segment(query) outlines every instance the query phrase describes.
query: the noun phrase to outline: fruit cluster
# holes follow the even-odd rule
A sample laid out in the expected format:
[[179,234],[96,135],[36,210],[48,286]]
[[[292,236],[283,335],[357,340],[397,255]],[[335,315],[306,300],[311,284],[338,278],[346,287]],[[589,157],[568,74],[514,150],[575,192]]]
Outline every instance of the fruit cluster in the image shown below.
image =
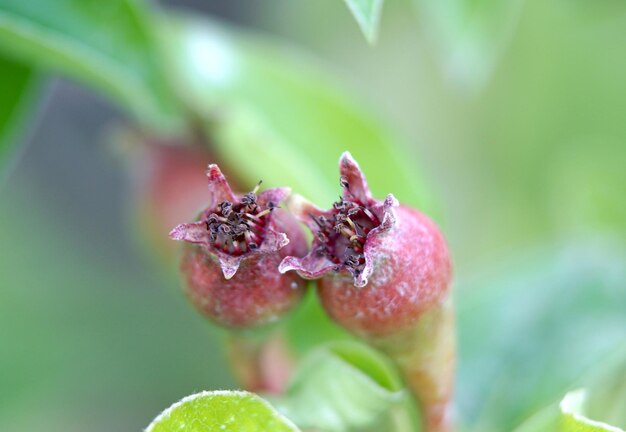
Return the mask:
[[[447,245],[437,226],[428,218],[416,210],[402,205],[390,194],[382,201],[372,197],[365,176],[347,151],[340,159],[340,183],[343,190],[342,196],[326,211],[298,196],[290,196],[288,188],[274,188],[259,192],[260,183],[250,193],[235,195],[218,167],[211,164],[207,172],[211,199],[208,207],[201,212],[196,222],[179,225],[171,231],[170,238],[187,242],[183,253],[181,266],[188,296],[199,311],[218,324],[233,329],[259,327],[278,320],[300,302],[307,286],[305,279],[315,280],[322,306],[332,319],[347,330],[388,354],[398,365],[421,406],[425,429],[430,432],[449,431],[448,408],[452,393],[455,353],[453,317],[449,292],[451,265]],[[307,226],[314,236],[310,248],[298,221]],[[253,354],[251,362],[239,360],[247,368],[256,361]],[[289,212],[280,206],[284,201]],[[250,383],[259,379],[245,379]]]
[[[451,274],[449,255],[445,240],[434,223],[418,211],[402,205],[390,193],[382,202],[373,198],[364,175],[350,154],[345,152],[340,159],[340,183],[343,189],[342,197],[328,210],[322,210],[298,196],[290,196],[287,211],[279,205],[289,197],[288,188],[272,188],[259,193],[260,183],[249,193],[235,195],[217,165],[210,165],[207,172],[210,195],[210,204],[199,216],[196,222],[179,225],[171,231],[170,237],[190,244],[183,253],[182,266],[188,294],[196,308],[218,324],[229,327],[249,327],[263,325],[275,320],[295,306],[301,298],[306,285],[301,279],[315,279],[323,306],[333,319],[352,332],[362,336],[387,334],[410,329],[422,313],[446,298]],[[313,232],[313,242],[310,249],[296,219],[304,223]]]

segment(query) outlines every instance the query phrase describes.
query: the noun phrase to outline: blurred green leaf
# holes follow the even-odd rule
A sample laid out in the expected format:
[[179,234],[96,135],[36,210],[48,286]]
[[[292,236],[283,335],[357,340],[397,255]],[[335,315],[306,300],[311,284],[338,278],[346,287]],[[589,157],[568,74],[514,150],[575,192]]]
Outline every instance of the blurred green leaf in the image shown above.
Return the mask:
[[0,93],[2,97],[0,100],[0,181],[2,180],[5,166],[15,143],[15,139],[24,113],[28,108],[31,98],[31,91],[36,80],[35,74],[32,69],[26,66],[8,59],[0,57]]
[[558,403],[556,402],[538,412],[521,424],[514,432],[551,432],[560,431],[565,432],[595,430],[606,430],[606,429],[594,429],[594,424],[585,424],[591,418],[593,422],[612,425],[613,429],[608,430],[623,432],[617,428],[626,426],[626,344],[615,351],[612,355],[595,365],[589,375],[582,380],[585,389],[570,392]]
[[271,405],[259,397],[251,393],[239,391],[216,391],[212,392],[203,392],[189,396],[176,403],[162,413],[151,423],[145,432],[168,432],[181,430],[187,432],[260,432],[273,431],[278,432],[299,431],[294,425],[274,410]]
[[161,130],[169,130],[179,126],[175,113],[176,103],[161,72],[157,55],[152,44],[154,37],[149,11],[142,0],[30,0],[0,0],[0,50],[38,67],[50,68],[95,87],[122,104],[148,124]]
[[435,56],[439,59],[445,74],[451,83],[469,91],[477,90],[485,85],[497,63],[501,54],[508,44],[516,28],[524,0],[414,0],[424,29],[428,32],[435,49]]
[[585,412],[589,417],[626,430],[626,344],[624,344],[615,356],[612,356],[607,363],[597,367],[604,366],[596,374],[593,380],[589,380],[589,386],[585,382],[585,386],[588,396],[585,401]]
[[[299,357],[307,354],[316,346],[330,341],[353,340],[354,338],[341,327],[331,320],[321,306],[316,291],[314,281],[310,281],[308,292],[301,306],[289,316],[285,323],[287,337],[289,341],[289,345]],[[316,331],[311,331],[313,325]]]
[[368,42],[372,43],[376,42],[378,30],[381,12],[384,0],[345,0],[345,1],[357,22]]
[[624,167],[626,160],[626,154],[623,150],[622,141],[618,139],[578,137],[575,141],[565,143],[565,149],[555,158],[550,167],[553,178],[553,186],[547,198],[557,213],[559,228],[575,230],[577,226],[586,226],[614,230],[616,235],[626,234],[626,204],[622,197],[626,196],[626,171]]
[[568,393],[560,403],[561,415],[561,432],[623,432],[623,430],[613,426],[608,425],[604,423],[589,419],[585,414],[585,405],[587,394],[583,389],[574,391]]
[[219,157],[248,182],[254,185],[260,178],[272,185],[289,184],[296,191],[322,205],[329,205],[339,193],[337,160],[344,150],[349,150],[361,164],[376,195],[381,196],[393,191],[403,202],[432,210],[418,167],[406,155],[408,151],[388,129],[343,91],[314,60],[305,57],[269,39],[235,32],[210,22],[187,17],[172,18],[171,14],[165,20],[170,31],[161,33],[172,78],[178,92],[202,119]]
[[[213,135],[220,148],[222,158],[226,164],[244,173],[247,177],[261,179],[280,177],[282,184],[288,185],[295,190],[306,190],[312,192],[316,189],[329,186],[328,182],[319,180],[325,176],[314,164],[308,164],[298,161],[301,157],[298,152],[275,131],[270,128],[265,119],[257,115],[253,109],[232,109],[228,114],[228,118],[214,129]],[[289,163],[297,164],[297,169],[290,169]],[[329,188],[323,192],[332,193]]]
[[460,351],[458,398],[459,408],[472,430],[483,432],[509,430],[532,412],[557,400],[589,371],[593,369],[625,342],[626,311],[626,250],[622,244],[603,238],[577,240],[571,245],[533,249],[521,254],[515,260],[495,264],[500,270],[495,274],[479,277],[462,285],[457,296]]
[[334,343],[315,350],[305,357],[299,366],[284,396],[276,399],[275,406],[302,428],[312,428],[330,432],[359,431],[374,430],[415,431],[416,425],[412,424],[406,412],[402,428],[389,426],[390,416],[393,407],[399,407],[408,398],[402,382],[390,361],[377,352],[363,344],[353,341],[343,341]]
[[526,420],[519,426],[515,428],[513,432],[559,432],[559,415],[558,404],[553,404],[539,411]]
[[[56,214],[45,198],[55,195],[53,186],[33,180],[33,176],[16,171],[0,194],[0,344],[0,431],[44,431],[84,432],[139,431],[172,400],[197,391],[199,386],[210,388],[230,388],[235,385],[226,360],[219,350],[222,339],[204,319],[191,311],[188,303],[176,285],[164,279],[158,271],[122,249],[114,249],[108,241],[93,241],[99,237],[95,225],[82,226],[75,213],[68,209]],[[78,206],[95,215],[88,199]],[[120,254],[125,258],[111,259],[111,253]],[[167,341],[168,349],[163,349],[163,341]]]

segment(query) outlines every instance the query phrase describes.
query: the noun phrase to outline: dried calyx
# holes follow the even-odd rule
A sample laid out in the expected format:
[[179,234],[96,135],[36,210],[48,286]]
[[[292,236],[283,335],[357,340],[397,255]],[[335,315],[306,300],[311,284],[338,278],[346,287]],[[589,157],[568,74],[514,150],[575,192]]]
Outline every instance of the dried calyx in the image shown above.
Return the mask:
[[309,254],[302,258],[291,256],[284,259],[279,268],[282,273],[295,269],[303,278],[316,279],[331,272],[342,273],[346,272],[352,276],[353,284],[358,287],[366,286],[373,270],[378,248],[386,235],[396,223],[397,200],[390,193],[383,202],[373,198],[367,184],[366,178],[350,154],[345,152],[340,159],[340,183],[343,189],[342,195],[329,210],[322,210],[302,198],[294,197],[290,200],[289,206],[296,216],[310,228],[315,237]]
[[197,222],[180,224],[169,233],[171,238],[199,245],[208,253],[217,257],[225,278],[229,279],[234,276],[243,260],[259,254],[274,253],[290,243],[284,231],[284,222],[276,222],[274,215],[278,203],[289,195],[289,188],[271,188],[258,193],[260,183],[250,192],[240,196],[233,193],[224,176],[216,165],[210,165],[207,174],[211,199],[208,207],[200,215]]
[[310,216],[319,228],[316,234],[319,242],[316,251],[339,266],[343,265],[347,268],[356,276],[362,273],[365,265],[364,247],[367,236],[372,230],[380,225],[380,220],[368,207],[368,203],[364,203],[350,193],[350,186],[346,176],[341,176],[340,183],[344,190],[344,196],[334,203],[330,213],[330,217],[323,215],[316,216],[311,214]]
[[247,329],[275,322],[299,303],[304,293],[305,283],[295,275],[283,275],[278,272],[278,265],[285,256],[305,254],[307,249],[305,237],[295,219],[277,205],[289,195],[289,188],[271,188],[259,192],[260,182],[251,192],[241,195],[235,194],[217,165],[211,164],[208,168],[209,203],[194,222],[179,224],[169,233],[172,239],[186,242],[182,250],[180,266],[186,292],[193,305],[204,315],[216,323],[227,328]]
[[209,240],[214,247],[234,256],[239,256],[251,250],[257,249],[264,238],[269,215],[276,207],[275,203],[270,201],[262,208],[257,201],[257,193],[261,183],[260,181],[253,190],[245,195],[236,203],[226,200],[220,202],[204,221],[209,232]]

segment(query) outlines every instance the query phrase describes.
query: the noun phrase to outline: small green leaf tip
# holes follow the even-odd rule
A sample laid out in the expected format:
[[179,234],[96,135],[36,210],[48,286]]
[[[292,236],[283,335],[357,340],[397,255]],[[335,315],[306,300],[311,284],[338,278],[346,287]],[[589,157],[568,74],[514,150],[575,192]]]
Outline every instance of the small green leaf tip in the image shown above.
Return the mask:
[[383,2],[385,0],[345,0],[346,3],[362,31],[366,39],[371,44],[375,44],[377,37],[380,18]]
[[170,432],[174,431],[191,432],[301,432],[298,428],[290,421],[277,412],[270,404],[255,394],[242,391],[206,391],[188,396],[177,402],[161,413],[147,428],[145,432]]
[[561,432],[625,432],[620,428],[587,418],[584,413],[584,408],[586,397],[586,392],[583,388],[566,394],[560,404],[561,416]]

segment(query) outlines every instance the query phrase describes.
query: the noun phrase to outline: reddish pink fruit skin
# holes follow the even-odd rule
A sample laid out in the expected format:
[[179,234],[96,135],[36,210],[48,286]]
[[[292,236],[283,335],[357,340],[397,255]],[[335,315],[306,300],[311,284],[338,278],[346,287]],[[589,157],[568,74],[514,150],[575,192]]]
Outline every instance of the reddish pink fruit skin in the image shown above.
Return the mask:
[[379,242],[370,249],[375,252],[374,268],[366,286],[361,288],[355,287],[353,276],[346,271],[338,273],[330,273],[318,280],[318,293],[324,308],[331,317],[345,328],[362,337],[369,338],[383,337],[411,329],[423,314],[435,305],[443,302],[447,298],[451,277],[451,263],[446,241],[435,224],[426,216],[415,210],[402,205],[396,208],[397,222],[388,232],[375,239],[367,240]]
[[290,241],[286,246],[274,253],[254,255],[243,260],[235,275],[230,279],[225,279],[220,265],[216,257],[208,252],[201,245],[185,244],[181,265],[181,270],[185,280],[186,293],[195,308],[218,325],[235,329],[258,327],[275,321],[296,306],[302,297],[306,286],[305,281],[294,273],[288,274],[279,274],[278,265],[286,255],[300,256],[306,253],[306,240],[296,221],[280,209],[276,209],[273,216],[281,231],[286,233]]

